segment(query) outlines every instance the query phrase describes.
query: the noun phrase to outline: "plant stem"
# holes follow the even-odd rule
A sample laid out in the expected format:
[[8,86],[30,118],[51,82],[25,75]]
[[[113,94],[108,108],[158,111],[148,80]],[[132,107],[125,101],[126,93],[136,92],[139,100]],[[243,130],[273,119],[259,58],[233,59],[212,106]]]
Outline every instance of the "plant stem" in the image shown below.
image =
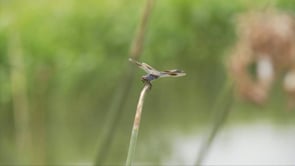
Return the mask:
[[233,101],[232,94],[232,81],[227,81],[222,91],[219,95],[213,109],[213,112],[215,112],[214,122],[205,142],[202,144],[199,152],[197,158],[195,165],[200,166],[202,163],[208,152],[210,148],[212,143],[216,137],[222,126],[225,122],[227,118],[229,115]]
[[154,0],[147,0],[146,3],[145,8],[142,14],[141,19],[141,20],[138,27],[137,32],[132,42],[131,48],[130,51],[130,57],[133,59],[139,59],[139,57],[143,50],[144,39],[147,25],[148,23],[149,18],[151,14],[152,9],[154,2]]
[[136,111],[134,122],[131,136],[130,141],[128,153],[126,162],[126,166],[131,166],[134,157],[136,145],[137,138],[139,129],[143,105],[146,92],[151,88],[151,85],[146,83],[142,90],[140,94]]
[[[118,124],[121,118],[122,111],[126,102],[126,100],[132,86],[132,82],[134,75],[134,66],[128,65],[128,67],[122,74],[118,88],[112,101],[109,109],[105,126],[103,131],[101,135],[101,140],[95,160],[94,165],[103,165],[108,155],[109,150],[113,139],[115,134],[118,127]],[[133,39],[130,50],[129,56],[134,59],[138,59],[143,51],[143,46],[145,34],[151,13],[154,0],[146,0],[146,4],[139,22],[138,29]]]
[[31,136],[32,132],[30,126],[30,113],[28,97],[27,90],[26,77],[27,79],[25,68],[25,63],[20,35],[18,30],[18,26],[16,23],[11,25],[10,30],[8,34],[8,49],[7,49],[11,68],[10,69],[10,75],[11,89],[13,109],[14,122],[15,132],[15,137],[17,150],[16,161],[20,164],[29,164],[31,160],[31,156],[30,149],[32,149],[31,143]]

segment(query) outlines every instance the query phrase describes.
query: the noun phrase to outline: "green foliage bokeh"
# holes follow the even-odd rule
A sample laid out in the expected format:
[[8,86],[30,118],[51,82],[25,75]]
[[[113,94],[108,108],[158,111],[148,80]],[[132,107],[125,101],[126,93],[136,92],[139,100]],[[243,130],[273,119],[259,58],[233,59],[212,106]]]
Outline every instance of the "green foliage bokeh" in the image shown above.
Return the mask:
[[[8,51],[10,39],[15,33],[20,39],[20,45],[24,68],[20,73],[24,75],[29,108],[32,115],[41,115],[43,120],[38,119],[38,116],[31,116],[33,129],[42,122],[46,134],[47,153],[46,160],[50,163],[88,161],[93,161],[102,128],[117,87],[120,86],[120,77],[128,62],[129,50],[145,1],[125,0],[96,1],[92,0],[77,1],[73,0],[34,1],[30,0],[17,1],[0,0],[0,148],[0,163],[13,163],[15,150],[14,120],[11,87],[11,70],[13,66]],[[204,115],[227,77],[224,68],[224,60],[231,45],[235,40],[235,29],[234,24],[236,14],[247,10],[263,8],[269,1],[229,0],[160,0],[155,2],[149,23],[144,46],[144,51],[141,59],[160,69],[180,68],[185,70],[188,74],[186,78],[178,80],[160,82],[156,84],[150,98],[147,102],[147,107],[151,112],[165,120],[181,118],[178,113],[168,113],[165,109],[173,111],[179,109],[189,114],[182,121],[194,121],[194,117],[190,115]],[[139,71],[133,91],[129,104],[126,108],[123,122],[125,130],[129,131],[133,117],[133,110],[135,106],[137,95],[141,86]],[[117,158],[113,161],[121,161],[125,158],[119,155],[126,152],[126,142],[129,136],[128,131],[122,138],[125,145],[120,145],[121,149],[113,152]],[[275,2],[279,8],[291,11],[295,9],[295,3],[291,0],[281,0]],[[148,119],[153,119],[153,115],[146,115]],[[186,106],[177,105],[178,101]],[[202,116],[198,120],[202,121]],[[168,115],[172,116],[165,119]]]

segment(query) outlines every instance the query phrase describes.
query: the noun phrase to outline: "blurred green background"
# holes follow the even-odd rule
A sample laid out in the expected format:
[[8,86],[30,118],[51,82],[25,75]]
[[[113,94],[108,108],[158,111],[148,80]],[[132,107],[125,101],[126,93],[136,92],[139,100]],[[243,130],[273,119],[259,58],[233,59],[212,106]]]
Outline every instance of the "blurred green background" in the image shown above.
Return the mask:
[[[122,77],[130,63],[128,61],[129,49],[141,15],[145,1],[127,0],[86,0],[82,1],[68,0],[43,0],[39,1],[29,0],[0,0],[0,164],[32,163],[37,164],[91,164],[95,161],[103,136],[108,130],[109,111],[114,104],[114,99],[121,84]],[[153,83],[153,88],[146,98],[136,151],[135,162],[153,164],[192,164],[196,158],[198,149],[212,122],[214,114],[211,110],[227,79],[226,71],[224,66],[229,50],[235,41],[235,16],[245,11],[262,9],[270,3],[282,10],[293,12],[295,8],[294,0],[261,1],[247,0],[157,0],[154,5],[146,34],[143,53],[140,59],[158,69],[168,69],[177,68],[182,69],[187,73],[187,77],[162,79]],[[295,150],[287,149],[291,145],[295,146],[295,131],[294,110],[290,112],[285,111],[286,99],[278,82],[266,107],[259,107],[237,100],[234,103],[223,133],[209,157],[206,163],[244,163],[242,159],[247,159],[248,152],[257,152],[263,156],[257,159],[249,158],[248,163],[294,163],[294,157],[285,154],[294,154]],[[118,127],[114,134],[104,164],[120,164],[125,163],[138,95],[143,85],[139,78],[144,74],[139,68],[132,82],[131,93],[125,96],[126,101],[120,119],[116,121]],[[253,147],[265,142],[270,142],[258,150]],[[232,150],[226,154],[223,145]],[[270,153],[276,157],[262,158]],[[237,138],[241,134],[233,131],[241,131],[245,136]],[[249,150],[244,153],[240,150],[244,148]],[[228,160],[221,155],[229,155]],[[218,160],[214,155],[223,159]]]

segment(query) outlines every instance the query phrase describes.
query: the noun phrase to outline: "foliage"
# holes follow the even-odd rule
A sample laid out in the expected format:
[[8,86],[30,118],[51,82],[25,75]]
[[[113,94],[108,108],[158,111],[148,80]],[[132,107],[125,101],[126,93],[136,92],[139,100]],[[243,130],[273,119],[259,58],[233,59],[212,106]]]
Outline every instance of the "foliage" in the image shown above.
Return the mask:
[[[8,47],[17,47],[9,43],[11,36],[18,35],[20,39],[20,45],[24,69],[18,73],[25,76],[25,83],[19,83],[25,85],[30,117],[30,126],[35,144],[31,150],[32,156],[40,151],[44,151],[44,163],[60,163],[89,162],[93,161],[104,121],[107,108],[111,105],[115,87],[119,86],[121,70],[128,64],[128,54],[130,43],[133,37],[143,4],[142,1],[129,0],[115,1],[98,1],[90,0],[78,1],[70,0],[34,1],[30,0],[16,1],[1,0],[0,5],[0,146],[0,163],[15,163],[14,156],[17,150],[15,142],[15,119],[13,103],[13,95],[11,91],[11,72],[14,67]],[[166,122],[170,128],[178,125],[172,124],[181,122],[194,124],[198,120],[203,123],[208,117],[207,111],[226,78],[223,62],[227,51],[235,40],[234,25],[235,15],[240,12],[255,8],[262,8],[267,1],[256,1],[240,0],[236,1],[222,0],[162,0],[156,2],[148,30],[143,60],[160,69],[181,68],[189,74],[186,78],[177,80],[166,80],[155,82],[151,96],[146,103],[150,114],[143,120],[147,128],[155,128],[154,124],[147,124],[149,119],[161,124]],[[130,99],[123,118],[121,130],[129,130],[133,117],[133,106],[137,99],[136,95],[142,85],[138,73],[133,95],[125,97]],[[125,160],[122,154],[127,152],[129,131],[127,136],[119,132],[117,142],[113,155],[115,159],[110,162],[120,162]],[[282,0],[277,2],[277,7],[293,11],[295,7],[293,0]],[[154,119],[156,114],[162,120]],[[167,104],[170,112],[166,112]]]

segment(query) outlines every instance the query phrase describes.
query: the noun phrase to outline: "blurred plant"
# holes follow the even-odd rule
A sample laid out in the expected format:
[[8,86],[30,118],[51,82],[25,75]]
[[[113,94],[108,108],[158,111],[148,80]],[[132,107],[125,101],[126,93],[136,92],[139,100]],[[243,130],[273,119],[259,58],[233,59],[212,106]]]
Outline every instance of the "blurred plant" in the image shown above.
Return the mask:
[[[237,30],[238,39],[229,59],[229,72],[235,83],[235,88],[238,95],[247,100],[259,105],[261,105],[265,103],[268,97],[271,86],[277,74],[284,72],[286,76],[284,80],[284,89],[289,96],[289,106],[294,105],[295,93],[295,60],[295,24],[294,20],[290,14],[272,9],[270,10],[259,12],[251,12],[243,14],[238,17]],[[250,70],[252,64],[256,64],[256,68],[252,74],[249,70]]]
[[[132,80],[134,76],[134,66],[127,66],[129,67],[122,76],[122,78],[119,84],[118,89],[116,93],[111,106],[109,112],[105,126],[105,130],[102,135],[102,139],[101,144],[99,148],[97,156],[95,160],[95,165],[100,165],[104,162],[107,157],[110,146],[114,137],[114,133],[115,133],[120,120],[122,111],[127,99],[125,96],[129,96],[128,95],[132,86]],[[138,60],[143,50],[143,46],[146,29],[148,21],[150,16],[154,1],[152,0],[147,0],[141,19],[138,26],[138,30],[134,37],[130,50],[130,57]]]
[[17,149],[17,154],[14,161],[24,164],[25,163],[27,164],[31,162],[31,154],[29,153],[32,146],[32,131],[30,125],[30,111],[29,106],[26,80],[25,65],[21,39],[18,29],[18,25],[15,20],[10,26],[10,30],[7,37],[8,41],[7,55],[9,56],[10,68],[10,75],[11,89],[13,108],[14,117],[15,133],[15,137]]
[[[252,12],[241,14],[238,18],[237,30],[238,34],[238,40],[229,59],[229,72],[231,77],[233,78],[235,89],[239,96],[247,100],[260,105],[264,104],[267,98],[276,73],[287,71],[284,87],[287,93],[291,96],[295,90],[295,75],[293,67],[295,63],[292,63],[292,59],[295,58],[295,40],[294,21],[289,14],[272,10],[267,11],[257,12]],[[232,84],[229,80],[219,95],[213,109],[215,113],[213,124],[203,144],[202,144],[196,160],[196,165],[201,165],[208,152],[212,143],[229,115],[233,101],[232,96]],[[250,69],[253,63],[257,65],[253,79]]]
[[202,143],[198,153],[197,154],[195,165],[200,166],[205,158],[212,144],[212,143],[223,126],[227,119],[231,110],[232,105],[234,102],[232,95],[232,81],[228,80],[225,84],[221,92],[220,92],[216,101],[213,108],[212,107],[214,114],[212,125],[203,143]]

